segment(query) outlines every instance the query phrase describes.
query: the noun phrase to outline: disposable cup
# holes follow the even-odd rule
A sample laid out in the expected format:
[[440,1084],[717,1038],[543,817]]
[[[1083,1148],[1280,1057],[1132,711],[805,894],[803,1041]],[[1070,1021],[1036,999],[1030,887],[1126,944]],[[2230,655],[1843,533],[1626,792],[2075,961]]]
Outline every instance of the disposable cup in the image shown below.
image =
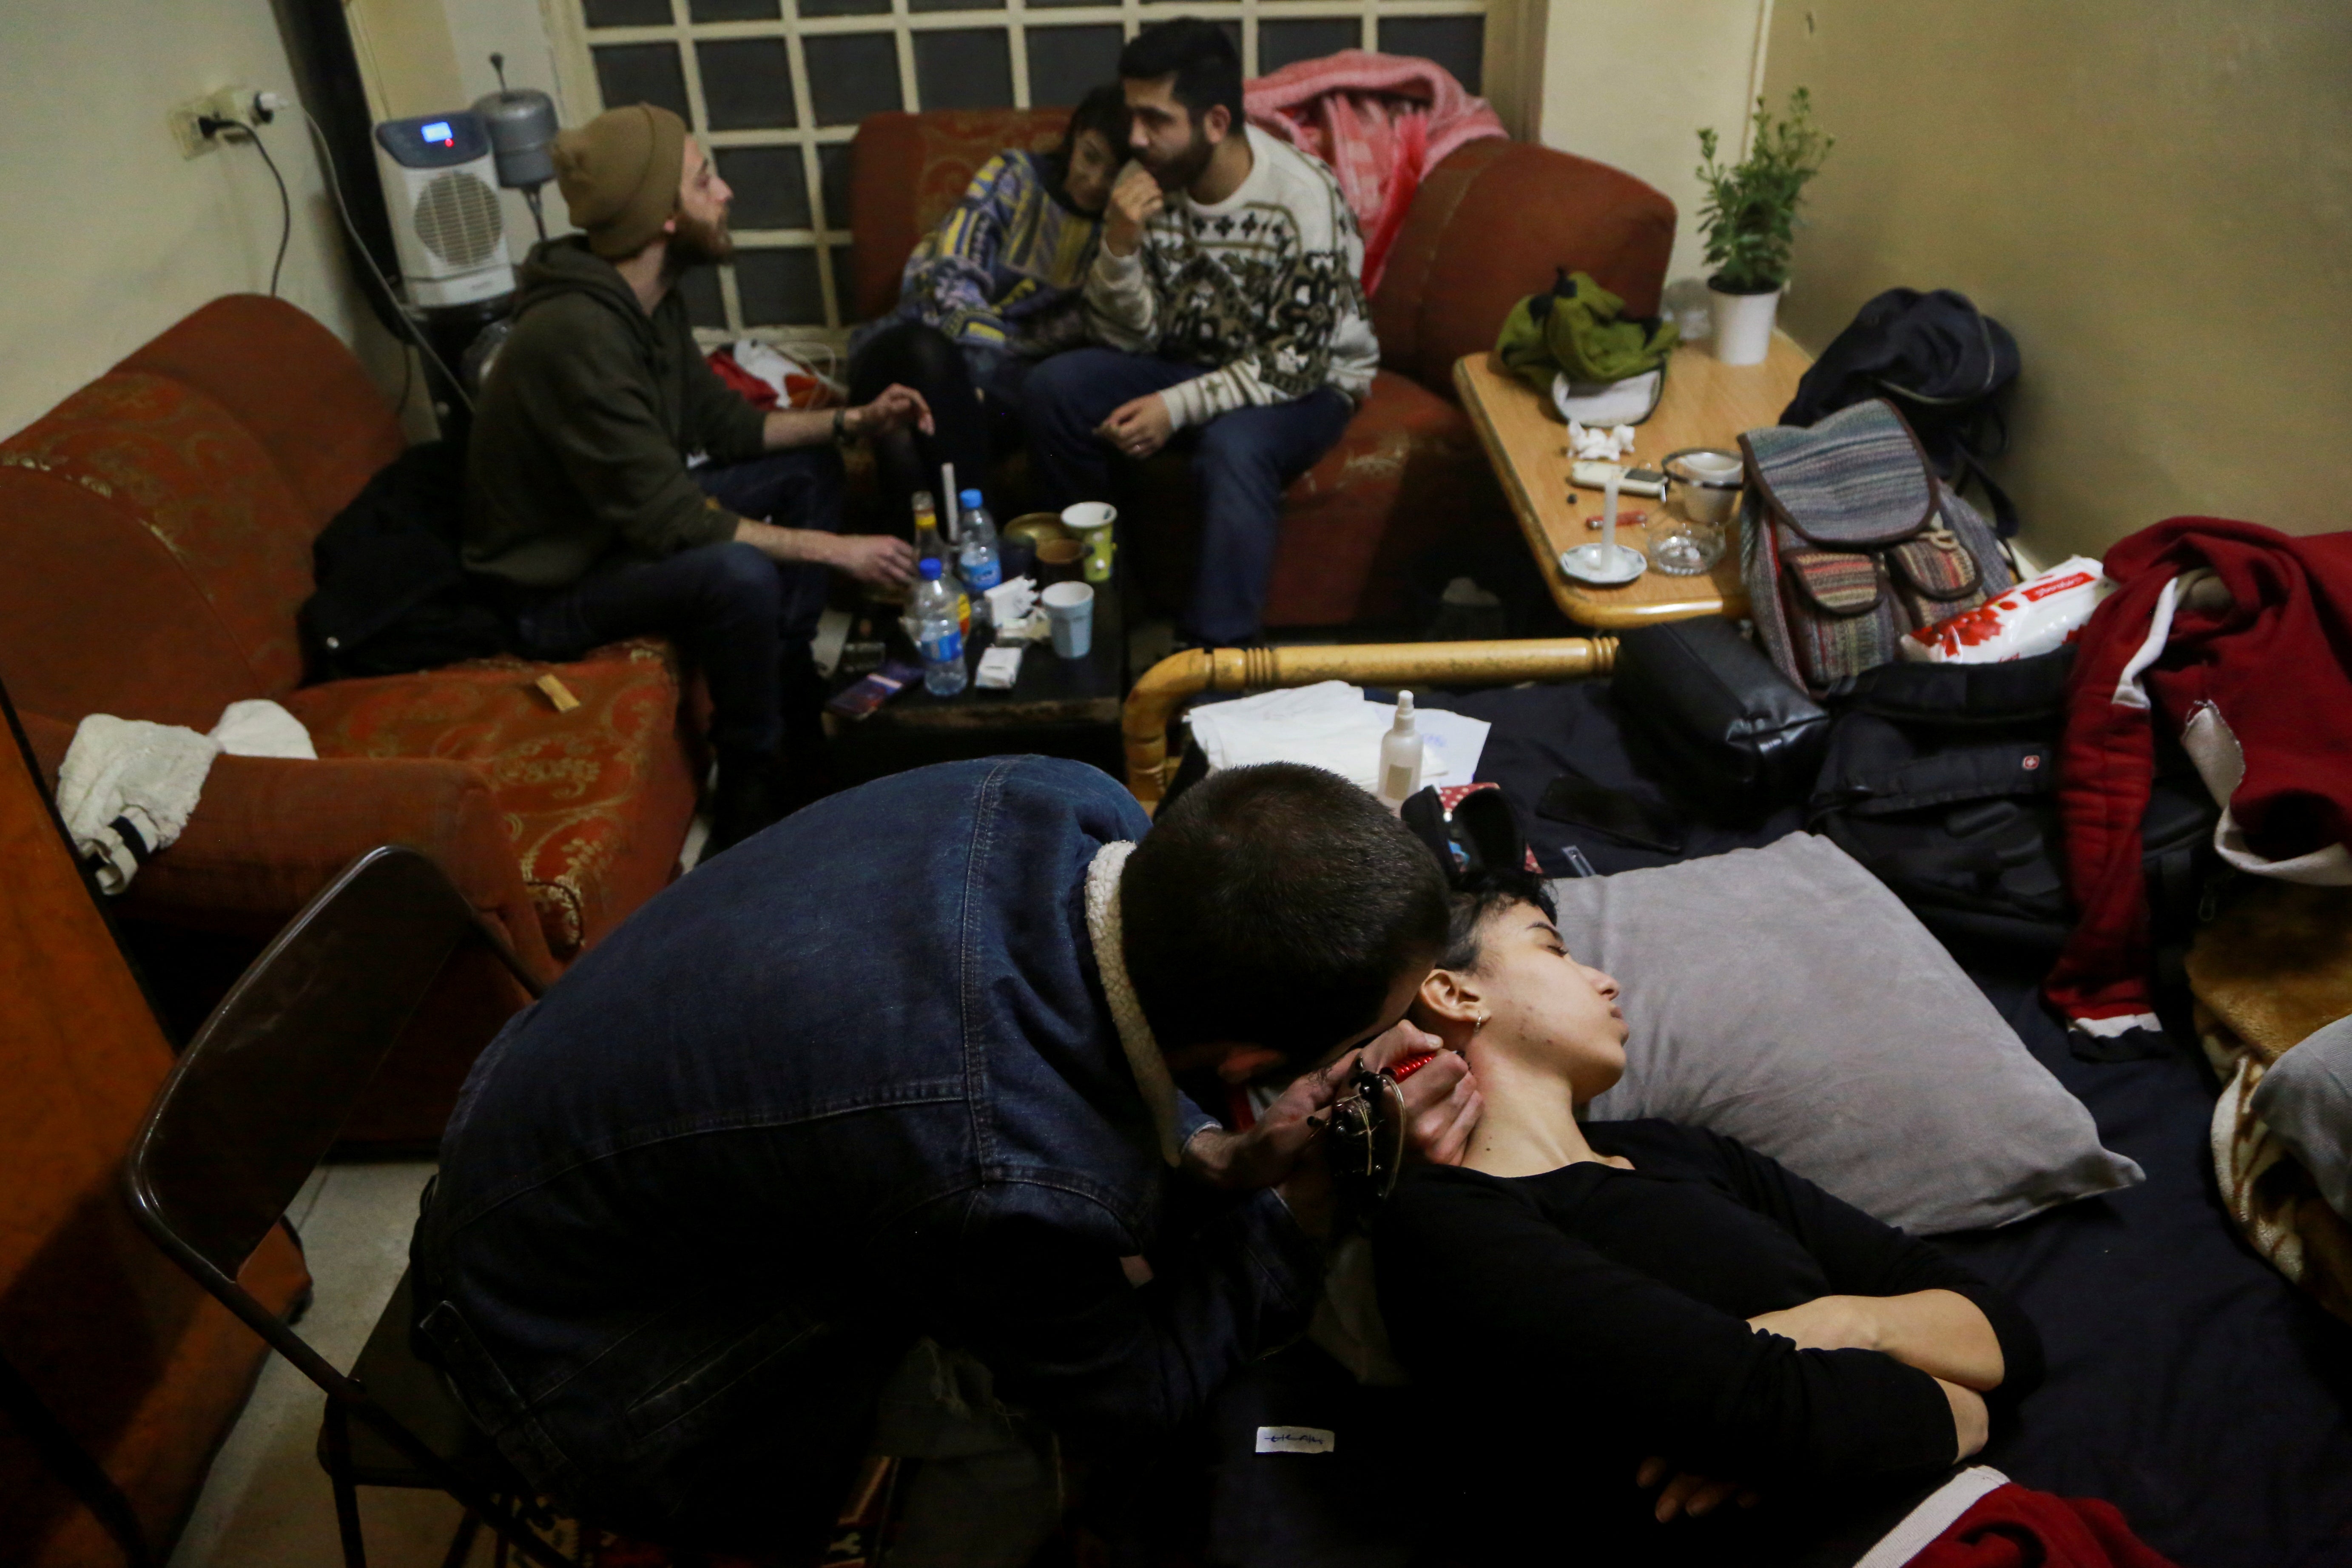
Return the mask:
[[1083,574],[1088,583],[1102,583],[1110,580],[1115,550],[1114,527],[1118,515],[1115,508],[1105,502],[1078,502],[1062,510],[1061,521],[1087,547]]
[[1057,656],[1069,659],[1083,658],[1090,652],[1094,595],[1092,587],[1082,582],[1063,582],[1045,588],[1039,598],[1048,616],[1053,646]]

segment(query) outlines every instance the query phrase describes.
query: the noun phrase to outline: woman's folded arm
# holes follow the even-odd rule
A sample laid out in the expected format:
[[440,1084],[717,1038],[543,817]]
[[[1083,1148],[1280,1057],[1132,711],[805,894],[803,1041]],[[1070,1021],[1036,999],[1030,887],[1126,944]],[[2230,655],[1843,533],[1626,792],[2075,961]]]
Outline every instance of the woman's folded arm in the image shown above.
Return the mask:
[[2000,1388],[2014,1398],[2040,1384],[2043,1354],[2037,1331],[2009,1298],[1931,1244],[1884,1223],[1733,1140],[1706,1133],[1740,1199],[1789,1231],[1821,1264],[1832,1289],[1841,1296],[1870,1299],[1864,1331],[1840,1340],[1790,1334],[1798,1343],[1833,1343],[1874,1347],[1907,1364],[1982,1393]]
[[1503,1425],[1564,1421],[1619,1432],[1633,1452],[1668,1455],[1676,1466],[1713,1476],[1831,1482],[1939,1468],[1961,1456],[1966,1414],[1934,1377],[1874,1351],[1806,1350],[1687,1296],[1575,1240],[1505,1184],[1465,1171],[1425,1172],[1407,1181],[1383,1212],[1378,1254],[1382,1310],[1392,1339],[1418,1381]]

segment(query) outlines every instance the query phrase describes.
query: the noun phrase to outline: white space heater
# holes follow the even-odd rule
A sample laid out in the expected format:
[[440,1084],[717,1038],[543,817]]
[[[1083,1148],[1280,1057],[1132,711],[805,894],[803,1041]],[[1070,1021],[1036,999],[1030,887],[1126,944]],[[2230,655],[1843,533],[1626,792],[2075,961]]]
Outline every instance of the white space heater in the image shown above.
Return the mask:
[[374,132],[382,181],[410,303],[423,310],[467,304],[510,293],[516,284],[505,241],[493,148],[481,121],[470,111],[380,122]]

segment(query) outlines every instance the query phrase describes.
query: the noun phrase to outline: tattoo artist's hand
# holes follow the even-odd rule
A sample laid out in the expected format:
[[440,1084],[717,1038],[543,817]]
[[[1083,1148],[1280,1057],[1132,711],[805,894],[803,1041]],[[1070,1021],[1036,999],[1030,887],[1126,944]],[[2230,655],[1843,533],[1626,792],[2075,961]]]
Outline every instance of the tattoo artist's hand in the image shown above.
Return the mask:
[[1133,255],[1141,244],[1144,224],[1164,207],[1165,197],[1156,179],[1139,163],[1131,163],[1113,189],[1106,216],[1105,247],[1112,254],[1122,258]]
[[1483,1098],[1465,1056],[1443,1048],[1441,1040],[1406,1022],[1401,1022],[1368,1044],[1361,1051],[1366,1067],[1378,1070],[1430,1050],[1437,1057],[1400,1084],[1407,1115],[1406,1158],[1440,1165],[1460,1164],[1483,1110]]
[[846,433],[861,437],[874,435],[911,425],[926,435],[934,433],[934,419],[921,393],[904,385],[892,384],[866,405],[847,409],[843,423]]
[[1675,1471],[1670,1461],[1655,1455],[1643,1461],[1634,1477],[1636,1487],[1645,1489],[1664,1481],[1653,1512],[1660,1523],[1669,1522],[1679,1514],[1702,1518],[1735,1497],[1741,1508],[1753,1508],[1760,1500],[1761,1493],[1735,1482],[1713,1479],[1687,1472]]
[[902,587],[912,581],[917,563],[913,545],[894,536],[875,534],[835,536],[825,563],[866,586],[887,589]]
[[1156,392],[1133,399],[1114,410],[1094,433],[1131,460],[1141,460],[1160,449],[1173,433],[1172,420],[1164,399]]
[[1307,1119],[1323,1115],[1345,1086],[1361,1051],[1350,1051],[1326,1068],[1302,1075],[1287,1086],[1248,1130],[1234,1133],[1206,1128],[1187,1143],[1184,1152],[1185,1166],[1214,1186],[1229,1190],[1249,1190],[1279,1185],[1290,1180],[1302,1164],[1321,1165],[1309,1152],[1318,1136]]

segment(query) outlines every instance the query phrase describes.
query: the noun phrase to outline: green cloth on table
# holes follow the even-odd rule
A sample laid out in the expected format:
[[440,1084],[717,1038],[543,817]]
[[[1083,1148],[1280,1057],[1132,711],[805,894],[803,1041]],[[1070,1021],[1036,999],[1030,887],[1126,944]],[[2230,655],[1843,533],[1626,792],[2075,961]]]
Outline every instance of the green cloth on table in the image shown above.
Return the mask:
[[1676,327],[1657,319],[1625,318],[1622,300],[1582,272],[1562,275],[1552,291],[1526,297],[1511,309],[1498,338],[1496,352],[1505,365],[1541,392],[1549,393],[1556,374],[1564,371],[1574,384],[1599,384],[1621,381],[1662,366],[1679,338]]

